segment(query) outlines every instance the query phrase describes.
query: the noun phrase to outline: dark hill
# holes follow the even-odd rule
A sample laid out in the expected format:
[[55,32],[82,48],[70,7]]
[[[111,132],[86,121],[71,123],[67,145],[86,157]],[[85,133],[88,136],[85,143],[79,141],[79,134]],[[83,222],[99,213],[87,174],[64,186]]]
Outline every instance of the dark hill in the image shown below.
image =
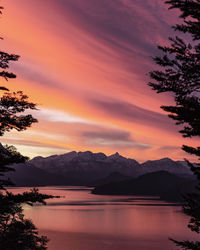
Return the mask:
[[18,186],[36,186],[55,185],[64,185],[67,181],[66,179],[61,176],[55,175],[57,174],[52,174],[38,168],[32,166],[28,166],[25,164],[14,164],[16,165],[12,165],[12,167],[15,171],[10,172],[5,175],[5,178],[10,178],[15,185]]
[[97,179],[91,182],[90,185],[90,186],[94,187],[95,186],[99,186],[110,183],[123,181],[126,180],[131,179],[131,177],[130,176],[126,176],[118,172],[114,172],[112,173],[106,177],[101,179]]
[[191,180],[187,180],[189,181],[185,181],[179,185],[172,186],[165,192],[164,192],[160,195],[160,199],[164,200],[173,201],[184,201],[184,195],[185,195],[197,192],[196,188],[195,188],[197,185],[197,181]]
[[115,182],[95,187],[92,192],[92,193],[96,194],[111,195],[142,195],[161,196],[167,193],[169,189],[173,188],[178,190],[178,187],[183,184],[186,180],[168,172],[164,171],[158,171],[160,172],[156,172],[143,175],[135,179],[128,180],[119,182]]

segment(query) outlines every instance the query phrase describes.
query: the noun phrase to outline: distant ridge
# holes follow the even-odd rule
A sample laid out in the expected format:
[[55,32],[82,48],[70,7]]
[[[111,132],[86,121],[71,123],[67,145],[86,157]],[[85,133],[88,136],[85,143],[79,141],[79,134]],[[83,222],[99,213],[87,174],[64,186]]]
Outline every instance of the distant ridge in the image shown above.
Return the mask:
[[[89,151],[81,152],[72,151],[68,153],[59,155],[54,155],[47,157],[38,156],[29,161],[25,164],[17,164],[13,165],[15,169],[20,169],[24,178],[27,179],[28,171],[25,171],[29,168],[34,169],[37,174],[31,176],[31,185],[33,185],[35,180],[36,185],[39,185],[37,180],[39,177],[41,185],[48,185],[48,181],[41,181],[45,178],[50,179],[49,186],[53,183],[69,185],[95,185],[95,182],[103,181],[109,182],[109,178],[111,179],[116,178],[120,179],[135,178],[145,174],[153,172],[164,171],[180,176],[187,176],[192,177],[192,173],[187,165],[183,162],[177,162],[168,158],[152,161],[147,161],[141,164],[139,164],[136,160],[124,157],[117,153],[107,156],[103,153],[93,153]],[[15,173],[11,173],[13,174],[12,178],[18,180],[16,181],[17,185],[21,185],[22,179],[15,177]],[[48,173],[48,178],[43,176]],[[40,177],[39,170],[42,170]]]
[[159,172],[148,173],[141,176],[135,179],[132,179],[119,182],[115,182],[106,184],[99,186],[96,187],[93,191],[93,193],[98,194],[120,195],[144,195],[159,196],[165,192],[171,187],[175,185],[179,185],[184,182],[184,179],[165,171],[157,171]]
[[93,194],[106,195],[126,195],[149,196],[156,196],[164,200],[183,202],[183,197],[186,193],[190,192],[195,193],[195,186],[198,182],[194,180],[189,180],[185,178],[179,177],[175,175],[165,171],[158,171],[156,172],[148,173],[138,177],[138,178],[121,181],[116,181],[96,186],[92,191]]

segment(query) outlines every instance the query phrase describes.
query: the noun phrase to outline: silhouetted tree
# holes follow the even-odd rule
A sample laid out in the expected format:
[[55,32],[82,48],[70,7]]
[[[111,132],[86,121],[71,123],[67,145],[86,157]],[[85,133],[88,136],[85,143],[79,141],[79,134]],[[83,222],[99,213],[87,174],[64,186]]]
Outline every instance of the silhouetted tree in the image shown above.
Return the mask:
[[[32,205],[37,202],[45,204],[45,199],[52,198],[52,196],[40,194],[37,189],[34,189],[29,192],[15,195],[10,192],[5,188],[8,186],[13,185],[12,181],[6,178],[5,175],[8,171],[14,171],[9,165],[13,163],[25,162],[28,158],[23,156],[12,146],[3,147],[0,143],[0,249],[5,250],[43,250],[48,249],[46,245],[48,240],[45,236],[39,236],[37,229],[32,222],[24,217],[22,205],[25,204]],[[22,91],[11,93],[6,86],[1,86],[0,91],[4,92],[0,97],[0,136],[3,136],[5,132],[8,132],[14,129],[18,131],[22,131],[30,127],[32,123],[36,122],[38,121],[29,114],[25,115],[20,114],[29,109],[36,109],[36,105],[28,100],[28,97],[21,92]],[[7,80],[16,77],[16,75],[6,70],[9,68],[9,62],[18,60],[19,56],[0,51],[0,77]],[[1,10],[4,8],[0,7],[0,14],[2,14]]]
[[31,192],[25,192],[22,194],[15,195],[10,192],[6,191],[4,192],[6,193],[0,192],[0,249],[7,250],[30,250],[34,249],[43,250],[47,249],[46,245],[48,241],[47,237],[43,236],[39,236],[37,229],[34,225],[31,220],[24,218],[22,205],[25,204],[32,205],[37,202],[45,204],[44,200],[52,197],[39,193],[37,189],[33,189]]
[[[182,125],[182,128],[179,132],[185,137],[200,137],[200,0],[172,0],[164,2],[169,5],[169,9],[178,9],[180,12],[181,24],[177,24],[172,27],[176,32],[179,32],[179,36],[171,37],[169,38],[170,44],[169,46],[158,46],[158,49],[162,52],[162,56],[155,57],[154,60],[157,64],[163,68],[162,70],[157,70],[150,72],[150,76],[154,81],[148,84],[158,93],[167,92],[171,92],[174,94],[175,106],[161,106],[162,109],[169,113],[169,117],[175,120],[177,125]],[[185,204],[183,207],[183,212],[191,217],[188,227],[193,231],[200,234],[200,168],[195,166],[188,161],[189,166],[198,179],[197,192],[185,196]],[[173,240],[177,245],[184,249],[200,249],[200,241],[179,241]],[[183,145],[182,149],[191,155],[200,156],[200,147],[194,147]]]

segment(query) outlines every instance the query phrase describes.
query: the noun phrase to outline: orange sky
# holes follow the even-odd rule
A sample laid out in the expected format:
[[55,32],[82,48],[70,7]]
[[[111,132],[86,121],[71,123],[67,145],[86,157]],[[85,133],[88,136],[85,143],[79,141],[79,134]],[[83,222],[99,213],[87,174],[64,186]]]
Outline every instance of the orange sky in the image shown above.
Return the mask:
[[2,50],[21,55],[20,59],[17,63],[13,63],[10,70],[17,74],[17,79],[5,83],[10,90],[23,90],[33,102],[37,103],[40,111],[34,112],[34,116],[39,119],[39,123],[33,125],[31,129],[21,133],[15,132],[5,134],[1,142],[15,145],[22,153],[31,157],[39,155],[47,156],[53,154],[65,153],[71,150],[101,152],[111,154],[117,151],[123,155],[141,161],[166,157],[170,157],[174,159],[182,159],[185,155],[180,149],[181,144],[191,142],[184,139],[177,133],[178,129],[160,108],[160,105],[172,103],[172,98],[167,94],[157,95],[147,85],[149,79],[147,73],[156,67],[150,58],[158,52],[156,48],[157,44],[167,42],[167,37],[171,34],[170,25],[177,20],[174,11],[169,12],[165,6],[157,0],[143,0],[139,1],[123,0],[112,1],[108,0],[97,1],[91,0],[60,0],[56,1],[50,0],[41,1],[27,0],[14,1],[8,0],[3,3],[5,9],[0,22],[1,34],[5,39],[1,42]]

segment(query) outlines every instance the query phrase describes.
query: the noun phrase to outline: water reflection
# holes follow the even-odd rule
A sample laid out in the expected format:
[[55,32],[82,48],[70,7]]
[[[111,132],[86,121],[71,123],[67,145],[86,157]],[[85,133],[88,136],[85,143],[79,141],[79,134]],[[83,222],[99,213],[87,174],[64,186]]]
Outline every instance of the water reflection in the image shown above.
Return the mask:
[[[25,207],[25,213],[27,217],[32,218],[34,222],[40,230],[46,233],[51,239],[50,250],[62,249],[73,250],[97,250],[104,249],[116,250],[129,249],[133,250],[144,249],[152,250],[159,249],[171,249],[173,244],[169,242],[168,237],[179,239],[194,238],[194,236],[186,227],[188,219],[185,215],[181,213],[181,207],[159,200],[154,197],[147,198],[143,197],[121,196],[100,196],[91,194],[89,188],[71,187],[41,187],[40,191],[47,194],[63,196],[61,198],[48,201],[47,206],[43,206]],[[12,190],[15,192],[22,192],[25,188],[19,188]]]

